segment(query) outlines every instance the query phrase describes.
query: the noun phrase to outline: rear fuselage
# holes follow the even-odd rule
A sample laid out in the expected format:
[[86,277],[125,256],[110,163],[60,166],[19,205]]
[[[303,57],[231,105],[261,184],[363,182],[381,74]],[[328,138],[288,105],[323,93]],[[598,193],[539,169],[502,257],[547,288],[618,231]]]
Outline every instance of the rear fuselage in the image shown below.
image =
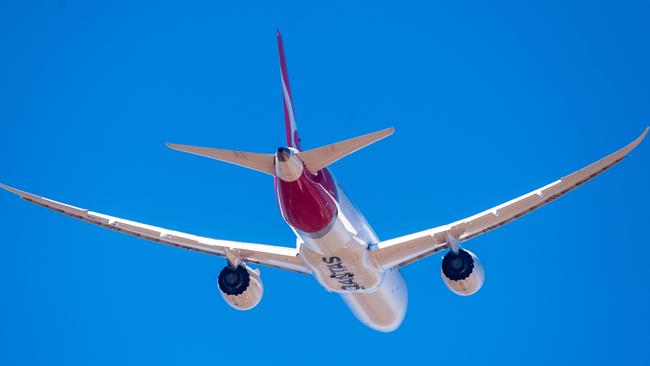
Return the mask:
[[378,238],[363,216],[347,197],[337,184],[327,167],[314,174],[309,171],[295,154],[295,149],[280,148],[276,156],[276,167],[275,190],[284,220],[291,226],[298,238],[299,252],[304,262],[312,271],[319,283],[329,291],[339,293],[357,318],[370,327],[382,331],[390,331],[396,329],[401,323],[405,315],[407,304],[407,290],[405,282],[397,270],[383,270],[368,253],[378,242]]

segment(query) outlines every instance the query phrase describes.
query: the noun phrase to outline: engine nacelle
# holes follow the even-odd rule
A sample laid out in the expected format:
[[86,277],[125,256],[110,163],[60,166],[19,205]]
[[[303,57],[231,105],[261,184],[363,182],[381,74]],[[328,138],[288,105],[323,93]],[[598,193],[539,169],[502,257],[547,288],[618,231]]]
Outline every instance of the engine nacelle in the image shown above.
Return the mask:
[[442,262],[441,271],[442,278],[447,287],[453,292],[462,296],[468,296],[477,292],[482,286],[484,282],[484,270],[477,256],[467,250],[459,249],[458,253],[450,251],[445,255]]
[[224,267],[218,277],[218,285],[222,296],[227,303],[232,307],[238,310],[249,310],[255,307],[261,301],[263,294],[263,288],[259,270],[253,270],[244,263],[235,268],[230,266]]

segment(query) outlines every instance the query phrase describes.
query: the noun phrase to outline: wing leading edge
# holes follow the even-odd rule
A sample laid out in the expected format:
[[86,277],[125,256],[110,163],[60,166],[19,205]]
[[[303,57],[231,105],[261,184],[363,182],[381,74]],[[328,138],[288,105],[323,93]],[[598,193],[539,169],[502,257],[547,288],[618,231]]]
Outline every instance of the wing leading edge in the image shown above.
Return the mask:
[[449,238],[456,238],[462,242],[471,239],[500,227],[521,217],[551,202],[594,178],[618,163],[644,139],[648,131],[648,126],[639,137],[623,148],[588,166],[534,191],[472,216],[449,224],[412,234],[380,242],[372,254],[381,266],[385,268],[398,268],[410,263],[438,252],[445,249],[449,246]]
[[140,223],[111,216],[58,202],[1,184],[0,187],[16,194],[27,201],[74,218],[94,224],[102,227],[159,243],[219,256],[235,257],[245,262],[254,263],[291,271],[303,273],[310,273],[295,248],[221,240],[194,235]]

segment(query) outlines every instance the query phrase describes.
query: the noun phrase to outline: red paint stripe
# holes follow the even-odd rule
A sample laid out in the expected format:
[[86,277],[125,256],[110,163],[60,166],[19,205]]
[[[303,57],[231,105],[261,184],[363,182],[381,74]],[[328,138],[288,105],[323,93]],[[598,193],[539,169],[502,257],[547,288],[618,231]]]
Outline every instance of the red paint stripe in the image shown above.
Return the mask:
[[332,178],[328,170],[324,169],[316,176],[310,175],[306,169],[298,180],[291,182],[286,182],[276,178],[276,193],[281,209],[282,215],[289,225],[305,233],[315,233],[320,231],[327,227],[335,217],[337,212],[336,197],[337,192]]
[[289,112],[288,105],[284,99],[284,92],[283,94],[284,108],[285,126],[286,142],[288,147],[294,147],[292,141],[292,131]]
[[282,37],[279,31],[277,31],[277,35],[279,54],[282,78],[286,86],[289,93],[290,98],[291,97],[291,93],[286,64],[286,58],[285,58],[283,42]]
[[283,97],[285,124],[286,144],[291,147],[299,148],[298,144],[296,138],[296,144],[293,143],[292,135],[296,133],[296,131],[293,131],[291,125],[290,114],[293,114],[295,119],[295,115],[291,106],[291,111],[289,105],[293,106],[292,98],[287,69],[283,43],[281,34],[278,30],[276,33],[277,37],[281,72],[281,77],[283,82],[286,87],[289,97],[289,101],[286,100],[284,92],[282,93]]

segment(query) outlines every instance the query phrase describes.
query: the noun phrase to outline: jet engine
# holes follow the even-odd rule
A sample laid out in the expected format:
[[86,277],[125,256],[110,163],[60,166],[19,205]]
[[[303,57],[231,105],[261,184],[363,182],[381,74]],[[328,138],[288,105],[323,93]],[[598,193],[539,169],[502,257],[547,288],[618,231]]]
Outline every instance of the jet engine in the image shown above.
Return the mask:
[[218,285],[222,296],[227,303],[232,307],[238,310],[249,310],[256,306],[260,301],[263,295],[263,288],[260,276],[260,272],[258,269],[254,270],[244,264],[234,267],[229,265],[223,268],[218,277]]
[[459,249],[457,253],[450,250],[444,257],[442,261],[441,272],[442,278],[446,286],[453,292],[458,295],[467,296],[474,294],[481,288],[484,282],[484,270],[477,256],[467,250]]

